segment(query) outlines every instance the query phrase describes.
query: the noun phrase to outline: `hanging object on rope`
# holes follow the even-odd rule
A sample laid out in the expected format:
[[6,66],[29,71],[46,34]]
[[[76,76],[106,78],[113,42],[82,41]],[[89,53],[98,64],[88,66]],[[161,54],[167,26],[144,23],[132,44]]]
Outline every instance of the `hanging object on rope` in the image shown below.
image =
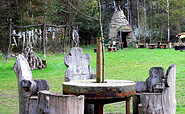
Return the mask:
[[62,36],[62,40],[64,37],[64,28],[61,28],[60,34],[61,34],[60,40]]
[[48,29],[48,33],[49,31],[51,36],[52,32],[51,27],[50,26]]
[[26,46],[31,45],[31,31],[28,31],[28,45]]
[[[55,31],[56,35],[55,33],[56,40],[58,38],[59,34],[60,33],[58,28],[56,28],[56,33]],[[58,41],[60,42],[60,37]]]
[[55,30],[56,32],[55,28],[53,28],[52,33],[52,38],[54,41],[55,37]]
[[35,45],[37,45],[37,37],[38,33],[37,29],[35,29],[34,34],[35,41]]
[[42,33],[41,29],[39,29],[39,42],[41,47],[42,37],[42,35],[41,37]]
[[22,38],[22,35],[21,30],[18,34],[18,38],[17,36],[18,40],[18,45],[21,44],[19,43],[21,38]]
[[34,30],[31,30],[31,36],[33,44],[34,45],[35,45],[34,36]]
[[25,32],[22,32],[23,42],[23,49],[24,51],[25,41]]
[[17,48],[17,43],[15,38],[16,36],[16,32],[17,31],[13,30],[12,34],[14,42]]
[[28,35],[29,37],[29,32],[30,31],[26,30],[26,37],[25,38],[26,42],[26,46],[28,46],[29,42]]
[[78,47],[79,45],[79,35],[77,30],[75,29],[73,29],[72,37],[75,44],[75,47]]

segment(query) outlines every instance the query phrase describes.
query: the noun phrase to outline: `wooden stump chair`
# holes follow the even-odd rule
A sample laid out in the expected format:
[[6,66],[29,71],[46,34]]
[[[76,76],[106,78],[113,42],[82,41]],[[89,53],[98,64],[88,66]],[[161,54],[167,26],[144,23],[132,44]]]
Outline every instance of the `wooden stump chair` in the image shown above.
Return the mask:
[[154,67],[150,69],[149,74],[150,75],[145,82],[136,82],[136,94],[133,98],[133,113],[136,114],[175,114],[176,110],[176,105],[175,90],[176,72],[176,65],[172,64],[168,69],[166,73],[166,75],[164,75],[165,72],[163,68],[161,67]]
[[[82,48],[76,47],[74,47],[70,49],[69,54],[70,55],[65,55],[64,58],[64,62],[67,67],[65,74],[65,81],[68,82],[72,80],[81,80],[94,79],[96,78],[96,74],[94,72],[92,68],[89,64],[91,60],[91,57],[89,53],[87,53],[83,55],[82,56],[83,51]],[[89,104],[85,103],[85,112],[83,113],[88,114],[93,114],[94,112],[94,106],[93,104]]]
[[19,114],[26,114],[30,113],[30,106],[35,106],[30,103],[36,103],[31,101],[30,100],[33,95],[37,95],[37,92],[43,90],[49,90],[50,86],[48,82],[44,80],[33,80],[32,73],[27,61],[23,55],[19,55],[17,58],[13,68],[18,80],[18,86],[19,102]]
[[23,55],[20,55],[18,56],[13,68],[18,80],[19,108],[19,114],[66,114],[84,114],[84,96],[78,96],[78,97],[70,95],[55,94],[48,91],[50,87],[49,82],[48,82],[45,80],[37,80],[39,79],[33,80],[33,79],[30,67],[29,66],[27,61]]

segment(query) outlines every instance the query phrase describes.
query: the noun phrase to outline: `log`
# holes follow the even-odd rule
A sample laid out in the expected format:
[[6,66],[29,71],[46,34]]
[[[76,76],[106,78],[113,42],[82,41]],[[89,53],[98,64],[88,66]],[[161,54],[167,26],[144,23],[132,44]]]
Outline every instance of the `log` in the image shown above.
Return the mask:
[[31,95],[35,93],[36,88],[36,84],[33,80],[31,70],[29,66],[27,61],[23,55],[19,55],[17,58],[13,68],[18,80],[18,86],[19,102],[19,114],[25,114],[29,113],[29,99]]
[[59,113],[66,114],[84,114],[84,96],[81,95],[77,97],[73,95],[68,95],[54,94],[48,91],[41,91],[39,92],[38,101],[38,114],[46,113],[47,114],[61,114]]

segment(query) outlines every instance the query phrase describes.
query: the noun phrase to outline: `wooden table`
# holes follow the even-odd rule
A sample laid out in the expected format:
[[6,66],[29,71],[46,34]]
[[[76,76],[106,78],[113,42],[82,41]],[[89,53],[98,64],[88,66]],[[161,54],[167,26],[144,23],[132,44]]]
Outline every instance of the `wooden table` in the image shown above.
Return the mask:
[[166,49],[167,47],[167,45],[168,47],[170,42],[168,41],[158,41],[157,43],[157,47],[162,49]]
[[153,49],[158,45],[154,44],[148,44],[148,48],[151,49]]
[[105,80],[105,83],[94,83],[97,81],[92,79],[93,80],[74,80],[70,82],[63,82],[63,93],[69,95],[84,95],[85,97],[85,101],[86,103],[95,104],[94,110],[96,114],[103,114],[103,105],[105,104],[123,101],[126,101],[126,114],[130,114],[130,102],[131,96],[135,94],[136,92],[135,82],[126,80]]

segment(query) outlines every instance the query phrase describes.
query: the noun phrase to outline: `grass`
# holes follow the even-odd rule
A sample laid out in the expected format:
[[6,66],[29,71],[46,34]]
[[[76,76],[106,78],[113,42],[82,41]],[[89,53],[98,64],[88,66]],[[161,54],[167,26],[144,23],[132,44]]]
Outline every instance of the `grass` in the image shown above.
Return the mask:
[[[116,52],[109,52],[105,51],[105,78],[108,79],[126,80],[139,81],[145,81],[149,74],[149,70],[151,67],[155,67],[159,66],[164,68],[165,72],[171,64],[177,64],[176,83],[176,90],[177,110],[177,114],[185,113],[185,61],[185,52],[175,51],[172,49],[153,49],[153,50],[142,48],[144,49],[136,49],[130,48],[132,49],[127,49],[119,50]],[[0,57],[0,73],[1,71],[0,78],[0,113],[18,113],[18,96],[17,83],[17,79],[13,70],[13,66],[15,62],[16,58],[10,58],[7,64],[5,61],[5,57]],[[62,83],[64,80],[65,71],[66,67],[64,64],[64,55],[61,53],[53,54],[47,53],[47,58],[46,58],[48,67],[43,70],[33,70],[32,73],[34,79],[43,79],[47,80],[50,84],[50,91],[57,93],[62,92]],[[124,105],[125,107],[125,102],[120,102],[118,103],[105,105],[104,110],[105,113],[125,113]],[[92,61],[90,63],[95,72],[96,70],[96,53],[93,52],[94,46],[83,46],[83,53],[90,53]],[[40,57],[43,56],[39,53]]]

